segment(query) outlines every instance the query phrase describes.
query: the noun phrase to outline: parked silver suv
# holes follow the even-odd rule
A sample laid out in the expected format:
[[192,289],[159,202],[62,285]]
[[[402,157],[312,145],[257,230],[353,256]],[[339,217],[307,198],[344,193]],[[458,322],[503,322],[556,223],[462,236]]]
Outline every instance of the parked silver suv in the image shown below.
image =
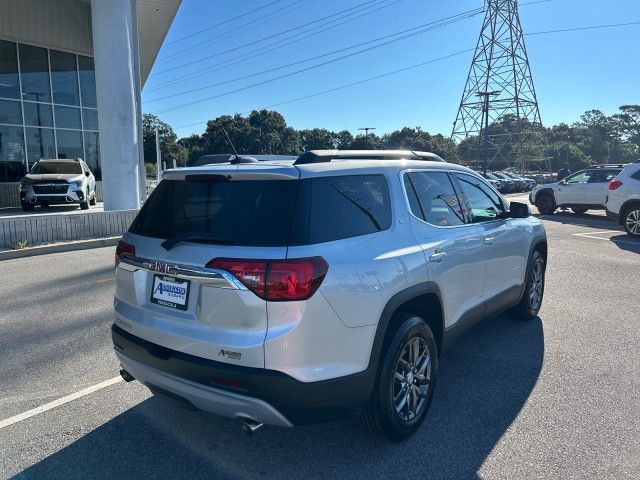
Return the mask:
[[523,317],[536,317],[542,302],[547,251],[545,229],[524,204],[506,202],[485,180],[467,168],[445,162],[433,154],[404,151],[316,151],[303,153],[297,160],[206,166],[167,171],[116,249],[115,323],[112,328],[113,343],[125,380],[139,380],[155,392],[164,393],[211,412],[241,419],[246,431],[264,424],[291,426],[360,413],[368,426],[392,439],[401,440],[411,435],[424,419],[434,392],[440,352],[468,326],[510,308]]
[[20,194],[21,204],[24,211],[33,211],[36,204],[45,208],[52,204],[71,204],[76,203],[80,205],[81,209],[88,209],[90,205],[96,205],[95,177],[84,161],[80,159],[42,159],[35,163],[29,172],[20,182]]

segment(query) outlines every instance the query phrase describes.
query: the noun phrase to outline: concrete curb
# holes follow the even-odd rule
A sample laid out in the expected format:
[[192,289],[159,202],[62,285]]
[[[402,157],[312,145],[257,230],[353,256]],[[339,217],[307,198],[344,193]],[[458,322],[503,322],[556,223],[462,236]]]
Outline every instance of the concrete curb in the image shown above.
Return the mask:
[[118,245],[117,244],[121,237],[112,237],[79,241],[52,244],[21,249],[16,250],[0,251],[0,261],[46,254],[105,247]]

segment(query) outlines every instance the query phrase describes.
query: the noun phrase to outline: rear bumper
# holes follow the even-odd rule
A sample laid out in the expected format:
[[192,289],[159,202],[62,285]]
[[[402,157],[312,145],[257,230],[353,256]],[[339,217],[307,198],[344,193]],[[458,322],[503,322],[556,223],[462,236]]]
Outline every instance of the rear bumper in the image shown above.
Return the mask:
[[159,387],[187,400],[197,408],[228,417],[247,417],[263,423],[281,426],[299,425],[334,419],[356,413],[367,406],[376,376],[368,369],[361,373],[315,382],[301,382],[281,372],[259,368],[243,367],[206,359],[163,347],[130,334],[114,324],[112,328],[112,336],[115,350],[122,367],[137,379],[152,389]]
[[605,206],[606,215],[609,219],[615,221],[616,223],[620,223],[620,215],[611,211],[607,208]]

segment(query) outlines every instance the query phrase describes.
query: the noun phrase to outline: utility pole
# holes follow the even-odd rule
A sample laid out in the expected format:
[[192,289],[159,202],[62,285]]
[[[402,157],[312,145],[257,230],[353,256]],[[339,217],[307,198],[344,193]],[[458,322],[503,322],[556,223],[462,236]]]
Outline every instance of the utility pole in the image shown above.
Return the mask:
[[368,133],[370,130],[374,130],[377,128],[375,127],[361,127],[363,128],[358,128],[359,131],[365,131],[365,137],[368,137]]
[[482,99],[482,114],[480,126],[480,136],[482,139],[483,144],[482,159],[482,170],[485,175],[487,172],[487,168],[489,163],[488,150],[489,108],[490,97],[499,95],[499,91],[480,91],[475,94]]
[[161,179],[162,168],[161,155],[159,135],[159,131],[157,126],[155,129],[156,152],[156,180],[159,182]]

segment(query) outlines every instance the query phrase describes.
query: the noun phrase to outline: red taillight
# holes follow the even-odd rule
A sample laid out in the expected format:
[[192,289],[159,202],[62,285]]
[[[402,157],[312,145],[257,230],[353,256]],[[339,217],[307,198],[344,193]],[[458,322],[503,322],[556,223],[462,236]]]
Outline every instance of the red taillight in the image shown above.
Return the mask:
[[216,258],[207,263],[206,267],[225,270],[231,273],[244,285],[260,297],[265,299],[265,282],[267,261],[263,260],[249,260],[222,258]]
[[620,180],[614,179],[610,181],[608,187],[609,190],[615,190],[621,186],[623,184]]
[[210,261],[206,266],[210,268],[215,268],[229,271],[244,285],[261,298],[271,301],[282,301],[305,300],[311,297],[320,286],[326,275],[328,268],[327,262],[321,257],[310,257],[297,259],[275,260],[255,260],[220,258]]
[[115,253],[115,265],[117,266],[121,258],[126,255],[131,256],[135,256],[135,247],[132,245],[120,240],[117,245]]

